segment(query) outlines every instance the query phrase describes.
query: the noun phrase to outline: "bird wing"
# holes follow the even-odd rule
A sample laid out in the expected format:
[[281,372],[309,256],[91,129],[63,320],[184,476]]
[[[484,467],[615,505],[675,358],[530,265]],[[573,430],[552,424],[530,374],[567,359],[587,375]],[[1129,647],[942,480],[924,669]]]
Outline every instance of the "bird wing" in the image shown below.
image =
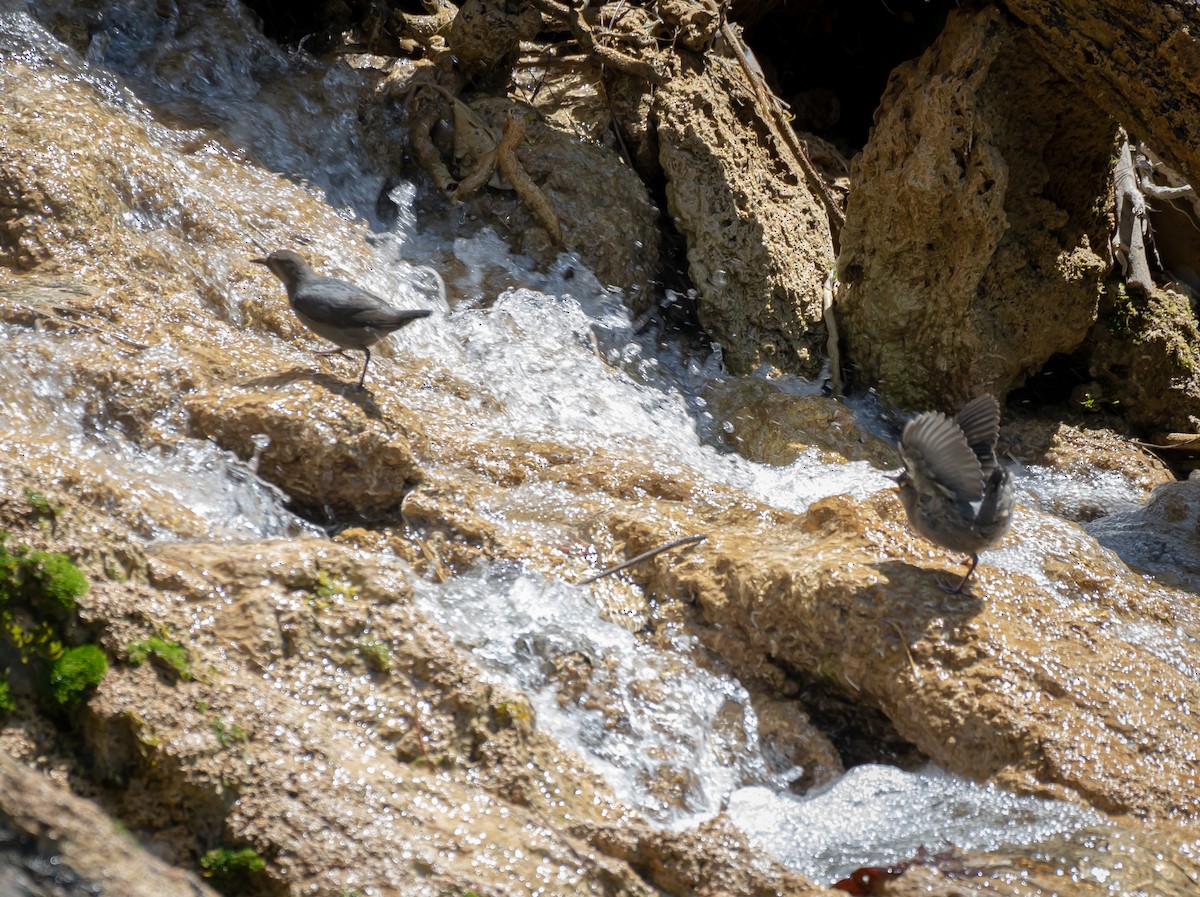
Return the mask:
[[412,321],[429,316],[432,312],[428,309],[402,310],[386,306],[381,308],[355,310],[353,314],[345,319],[359,326],[369,326],[384,329],[396,329]]
[[431,315],[429,309],[407,310],[395,309],[381,298],[352,284],[333,278],[318,278],[306,284],[297,293],[293,302],[299,311],[317,323],[338,327],[352,326],[396,329],[414,320]]
[[969,445],[962,429],[956,421],[939,412],[926,412],[915,417],[906,424],[900,440],[901,455],[919,493],[937,489],[953,498],[960,498],[969,502],[979,500],[983,495],[984,480],[979,458]]
[[974,398],[965,405],[954,420],[961,429],[968,444],[979,460],[983,480],[987,480],[996,468],[995,446],[998,438],[1001,413],[999,405],[994,397],[989,394],[983,394]]

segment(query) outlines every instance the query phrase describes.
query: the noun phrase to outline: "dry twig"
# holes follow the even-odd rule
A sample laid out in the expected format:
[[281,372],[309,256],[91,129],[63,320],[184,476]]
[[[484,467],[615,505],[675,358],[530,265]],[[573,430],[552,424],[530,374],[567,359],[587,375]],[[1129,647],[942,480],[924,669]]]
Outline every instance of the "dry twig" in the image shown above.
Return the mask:
[[698,544],[706,540],[707,535],[692,535],[671,542],[638,555],[621,564],[603,570],[576,583],[578,585],[588,584],[631,567],[643,561],[676,548]]
[[755,98],[761,118],[778,145],[786,147],[799,165],[805,178],[821,198],[826,208],[830,223],[834,242],[836,247],[845,218],[836,201],[829,193],[822,178],[809,157],[795,131],[787,121],[783,103],[770,90],[761,71],[750,50],[724,18],[720,26],[721,34],[734,53]]
[[77,314],[105,320],[102,316],[84,309],[58,305],[44,306],[29,305],[0,294],[0,298],[14,307],[21,308],[35,316],[62,326],[80,328],[110,337],[140,350],[149,350],[151,346],[133,339],[108,327],[68,318],[65,314]]

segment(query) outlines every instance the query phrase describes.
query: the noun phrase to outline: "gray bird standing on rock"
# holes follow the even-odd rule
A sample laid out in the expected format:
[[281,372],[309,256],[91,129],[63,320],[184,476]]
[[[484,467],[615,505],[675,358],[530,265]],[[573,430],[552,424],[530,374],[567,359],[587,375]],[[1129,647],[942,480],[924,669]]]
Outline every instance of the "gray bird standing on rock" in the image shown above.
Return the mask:
[[978,563],[978,552],[997,546],[1009,528],[1014,504],[1014,491],[1011,476],[994,453],[999,433],[1000,409],[994,397],[984,394],[969,401],[954,419],[939,412],[921,413],[906,423],[898,446],[906,468],[897,478],[900,497],[911,525],[922,536],[940,546],[971,555],[969,568],[955,587],[938,580],[944,591],[960,594]]
[[316,353],[324,355],[340,354],[347,349],[363,350],[366,356],[358,385],[359,390],[363,389],[371,354],[368,348],[409,323],[432,314],[428,309],[398,310],[379,297],[346,281],[318,275],[301,256],[290,250],[278,250],[263,258],[251,260],[269,268],[284,284],[291,307],[302,323],[320,336],[336,344],[339,349]]

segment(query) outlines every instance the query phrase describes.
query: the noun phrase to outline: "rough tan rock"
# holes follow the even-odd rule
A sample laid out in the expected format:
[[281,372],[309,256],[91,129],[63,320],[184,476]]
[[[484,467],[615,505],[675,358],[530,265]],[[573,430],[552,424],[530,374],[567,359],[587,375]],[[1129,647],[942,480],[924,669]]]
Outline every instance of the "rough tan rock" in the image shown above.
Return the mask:
[[763,364],[814,377],[822,365],[825,335],[822,319],[822,287],[834,258],[826,211],[798,171],[779,159],[764,125],[754,119],[755,100],[746,87],[736,60],[715,54],[706,57],[705,68],[688,63],[654,94],[654,118],[657,123],[660,163],[665,174],[668,210],[687,242],[688,272],[698,293],[700,322],[721,346],[726,364],[736,373],[748,373]]
[[903,407],[952,409],[984,390],[1002,397],[1058,352],[1070,353],[1082,342],[1096,315],[1107,251],[1107,225],[1102,212],[1115,127],[1046,65],[1037,63],[1022,32],[993,9],[951,12],[945,30],[921,59],[896,69],[880,105],[869,142],[855,162],[838,265],[840,284],[836,303],[845,352],[859,384],[876,386],[885,398]]
[[811,448],[818,448],[826,460],[867,460],[882,468],[897,468],[901,463],[896,448],[859,427],[852,412],[833,398],[822,396],[795,396],[760,380],[742,378],[714,385],[708,392],[709,409],[718,422],[718,429],[725,433],[723,441],[750,460],[773,465],[789,465],[803,452]]
[[520,39],[530,39],[540,26],[541,16],[534,7],[521,3],[511,3],[504,0],[466,0],[459,5],[449,29],[449,45],[455,56],[456,61],[467,73],[479,76],[502,74],[504,65],[510,62]]
[[[1120,634],[1123,625],[1171,626],[1169,604],[1148,601],[1141,584],[1117,563],[1099,556],[1077,557],[1065,533],[1041,545],[1047,569],[1065,601],[1023,577],[1004,574],[982,560],[973,596],[954,603],[938,589],[925,562],[918,567],[905,558],[946,557],[925,547],[908,532],[897,498],[882,492],[866,504],[839,495],[816,503],[800,520],[765,530],[724,527],[684,564],[653,569],[652,583],[661,593],[687,596],[710,627],[710,642],[745,678],[776,681],[779,664],[826,682],[883,711],[903,735],[945,768],[979,779],[993,778],[1019,790],[1076,795],[1109,812],[1182,819],[1197,811],[1197,776],[1188,759],[1200,742],[1200,724],[1184,709],[1199,698],[1200,685],[1178,675],[1174,665]],[[1053,518],[1023,509],[1010,542],[1031,538]],[[1130,683],[1156,683],[1153,700]],[[1143,762],[1147,751],[1157,757],[1154,765]]]
[[1192,184],[1200,182],[1200,112],[1190,99],[1200,92],[1200,14],[1189,0],[1161,0],[1149,6],[1136,0],[1074,0],[1051,7],[1036,0],[1004,0],[1003,6],[1029,26],[1029,42],[1057,70],[1077,86],[1078,91],[1170,159]]
[[[99,891],[133,897],[218,897],[199,875],[174,868],[144,849],[117,828],[105,810],[55,784],[51,780],[0,752],[0,829],[4,829],[4,854],[15,848],[26,850],[31,864],[25,875],[19,875],[5,862],[0,861],[0,889],[7,894],[43,893],[34,882],[38,870],[58,887],[76,887],[79,893]],[[48,886],[45,893],[65,893]]]
[[[1030,418],[1016,418],[1005,423],[1001,439],[1001,452],[1024,463],[1041,465],[1086,480],[1098,471],[1112,471],[1122,473],[1148,497],[1154,488],[1163,484],[1175,482],[1176,478],[1159,457],[1129,438],[1114,431],[1054,420]],[[1057,512],[1074,519],[1085,519],[1065,508],[1057,508]]]
[[416,420],[385,419],[369,395],[323,375],[311,378],[286,376],[250,388],[228,387],[189,398],[188,404],[193,434],[211,439],[246,460],[254,458],[260,476],[280,487],[301,508],[374,516],[397,511],[405,494],[421,479],[421,471],[410,444],[410,434],[420,431]]
[[[720,817],[683,833],[644,833],[635,841],[618,836],[612,839],[610,849],[614,849],[656,887],[667,893],[700,897],[736,894],[748,897],[815,897],[819,894],[835,895],[840,892],[815,887],[805,879],[770,860],[754,865],[743,864],[738,860],[748,850],[745,838]],[[624,841],[624,851],[616,847]]]
[[[1200,866],[1189,856],[1195,844],[1183,833],[1171,831],[1148,836],[1139,832],[1119,832],[1099,827],[1064,838],[1057,848],[1060,857],[1074,861],[1078,873],[1065,877],[1056,863],[1004,854],[974,854],[952,847],[941,850],[922,850],[913,858],[883,866],[861,869],[847,879],[859,888],[851,893],[909,897],[982,893],[1004,897],[1092,897],[1112,893],[1136,893],[1153,881],[1154,892],[1165,897],[1183,897],[1192,891]],[[1094,844],[1122,842],[1120,862],[1099,866],[1094,865]],[[1173,859],[1164,862],[1164,853]],[[1169,844],[1165,852],[1157,848]]]
[[[1027,790],[1070,788],[1101,806],[1167,814],[1198,792],[1178,769],[1190,750],[1180,709],[1193,686],[1135,649],[1108,668],[1117,640],[1104,628],[1115,620],[1186,627],[1161,593],[1097,557],[1082,563],[1069,549],[1046,555],[1051,594],[1018,579],[1006,584],[986,561],[979,580],[990,588],[981,610],[931,603],[930,557],[951,561],[906,535],[895,500],[826,500],[804,516],[780,513],[648,453],[603,451],[475,430],[471,412],[500,415],[483,384],[393,361],[400,382],[427,376],[428,388],[409,396],[388,380],[357,400],[291,343],[306,340],[272,283],[245,263],[250,239],[339,249],[343,266],[368,255],[360,233],[302,188],[161,128],[68,71],[40,52],[0,57],[0,117],[21,213],[6,232],[4,282],[57,273],[89,286],[88,309],[152,349],[98,356],[93,335],[71,327],[37,350],[52,358],[66,399],[90,404],[95,421],[117,416],[148,451],[169,450],[193,404],[252,453],[255,413],[279,428],[279,439],[318,439],[299,419],[314,396],[340,416],[311,422],[403,467],[414,451],[392,441],[397,431],[446,469],[413,506],[418,525],[464,545],[459,556],[519,558],[534,569],[574,575],[688,532],[709,532],[713,545],[642,564],[628,579],[653,585],[661,621],[716,646],[753,684],[773,739],[835,768],[827,739],[806,732],[803,713],[787,713],[801,674],[820,676],[865,711],[886,710],[899,730],[953,768],[993,772],[987,760],[1001,752],[1013,768],[995,776]],[[486,683],[412,606],[410,572],[386,551],[417,558],[420,545],[407,528],[360,530],[340,545],[317,540],[203,543],[204,521],[166,526],[183,505],[139,503],[142,481],[62,454],[65,442],[6,436],[0,523],[19,539],[79,556],[94,581],[80,612],[116,663],[68,737],[44,717],[21,717],[0,729],[0,744],[63,781],[98,790],[155,849],[185,865],[214,842],[250,843],[268,860],[262,890],[282,895],[374,888],[395,894],[528,892],[642,894],[668,885],[684,894],[808,888],[716,823],[683,836],[646,832],[576,758],[539,735],[524,698]],[[191,654],[196,677],[173,682],[152,665],[126,666],[130,641],[153,633],[181,639]],[[29,513],[20,486],[42,489],[63,508],[52,524]],[[139,546],[160,526],[191,543],[157,546],[148,561]],[[556,671],[570,688],[590,684],[567,656]],[[1067,743],[1093,744],[1100,733],[1116,745],[1098,760]],[[430,422],[397,428],[409,398]],[[247,395],[273,396],[280,408],[255,401],[242,422],[235,407]],[[1117,775],[1141,738],[1142,764]],[[1067,652],[1068,635],[1101,658]],[[765,651],[776,634],[786,650],[776,658]],[[1147,686],[1138,707],[1131,682]]]

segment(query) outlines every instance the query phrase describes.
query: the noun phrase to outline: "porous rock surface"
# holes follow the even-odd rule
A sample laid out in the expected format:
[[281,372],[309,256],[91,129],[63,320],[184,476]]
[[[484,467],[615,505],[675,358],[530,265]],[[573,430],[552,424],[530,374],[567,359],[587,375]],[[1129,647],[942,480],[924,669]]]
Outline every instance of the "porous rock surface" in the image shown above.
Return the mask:
[[270,378],[253,386],[226,386],[188,398],[191,429],[195,435],[213,440],[246,461],[253,461],[258,474],[284,491],[298,507],[341,514],[377,515],[397,511],[405,494],[421,479],[421,469],[410,444],[411,438],[421,438],[420,424],[410,417],[403,421],[384,416],[376,403],[352,384],[344,384],[322,374],[312,384],[286,376]]
[[[92,582],[79,616],[113,662],[108,676],[67,727],[24,702],[0,729],[4,753],[93,798],[171,863],[189,868],[213,844],[253,845],[267,863],[254,886],[264,893],[525,893],[537,886],[556,893],[827,894],[754,849],[721,818],[681,834],[650,828],[613,796],[581,759],[539,731],[528,698],[490,683],[421,612],[413,596],[417,575],[453,577],[479,558],[516,561],[541,575],[575,578],[689,532],[709,538],[687,554],[657,558],[597,592],[645,638],[692,637],[740,675],[768,723],[775,750],[813,766],[812,785],[838,774],[837,750],[795,706],[812,678],[862,712],[883,712],[900,735],[951,770],[1146,818],[1115,831],[1154,834],[1196,812],[1194,684],[1167,661],[1194,669],[1191,655],[1163,659],[1116,636],[1161,627],[1195,632],[1178,597],[1111,560],[1078,528],[1023,510],[1008,546],[1052,532],[1062,551],[1044,553],[1044,581],[1004,574],[985,557],[973,598],[946,605],[929,569],[958,566],[909,534],[894,496],[826,498],[801,515],[768,508],[742,489],[716,485],[638,445],[621,454],[478,425],[505,410],[485,382],[465,382],[452,367],[383,354],[368,397],[344,390],[354,362],[314,360],[274,281],[244,261],[256,241],[340,251],[342,265],[371,260],[365,235],[300,186],[220,152],[204,153],[147,124],[153,116],[127,97],[118,103],[68,65],[28,49],[0,56],[7,195],[24,197],[21,215],[7,220],[0,285],[65,303],[60,277],[84,289],[76,303],[117,335],[61,323],[38,335],[25,311],[6,306],[4,332],[26,375],[69,408],[36,405],[15,431],[0,434],[5,463],[0,525],[14,541],[69,553]],[[337,538],[211,540],[212,513],[155,483],[166,454],[204,447],[186,428],[197,408],[251,462],[256,431],[308,443],[326,425],[342,440],[367,439],[362,482],[382,483],[393,460],[407,483],[411,457],[425,476],[384,524],[342,532]],[[61,451],[76,431],[108,420],[111,408],[147,464],[139,468]],[[189,654],[190,676],[130,660],[130,643],[153,634],[179,640]],[[988,892],[1010,869],[972,859],[985,872],[943,877],[928,893]],[[603,694],[563,657],[554,672],[591,700]],[[825,403],[801,416],[822,426],[845,419]],[[34,515],[22,487],[43,493],[53,520]],[[798,420],[792,444],[826,444]],[[182,186],[202,179],[212,202],[199,202]],[[1090,893],[1090,884],[1062,881],[1058,893]],[[1162,861],[1188,870],[1182,849]]]
[[680,71],[655,93],[653,111],[670,215],[687,241],[688,272],[697,292],[700,323],[722,346],[725,361],[733,372],[745,375],[762,365],[814,377],[821,367],[824,345],[822,288],[834,258],[826,211],[797,168],[781,159],[755,112],[755,103],[733,58],[712,54],[701,67],[684,58]]
[[109,893],[140,897],[218,897],[198,874],[183,871],[161,860],[121,832],[104,809],[56,784],[49,777],[0,751],[0,893],[14,897],[69,897]]
[[945,29],[920,60],[900,66],[891,77],[866,147],[855,161],[838,266],[840,282],[836,305],[846,354],[857,383],[876,386],[884,398],[903,407],[952,409],[984,390],[1003,397],[1056,353],[1070,353],[1082,342],[1096,316],[1103,274],[1107,268],[1107,223],[1102,210],[1116,128],[1032,52],[1025,35],[993,7],[975,11],[952,10]]
[[1193,185],[1200,181],[1200,112],[1193,103],[1180,100],[1200,94],[1200,11],[1187,0],[1164,0],[1148,5],[1135,0],[1077,0],[1052,6],[1033,0],[1003,0],[1003,6],[1028,26],[1031,46],[1108,114],[1164,153]]
[[[1046,552],[1042,582],[989,567],[986,553],[973,580],[973,595],[948,600],[934,582],[932,567],[948,575],[960,569],[956,561],[910,534],[896,496],[879,492],[865,503],[839,495],[817,502],[801,517],[776,516],[770,527],[727,518],[700,550],[675,565],[649,570],[651,586],[695,606],[708,641],[744,678],[788,690],[788,671],[801,671],[881,710],[903,736],[947,770],[1024,791],[1085,800],[1106,812],[1185,821],[1200,809],[1197,773],[1188,758],[1200,743],[1200,726],[1188,709],[1200,696],[1196,682],[1178,675],[1174,660],[1158,656],[1151,639],[1144,644],[1128,636],[1135,627],[1196,626],[1192,615],[1168,609],[1187,605],[1162,589],[1148,590],[1115,559],[1078,550],[1091,539],[1075,526],[1023,507],[1005,545],[1053,532],[1060,549]],[[648,525],[629,519],[612,522],[642,544]]]

